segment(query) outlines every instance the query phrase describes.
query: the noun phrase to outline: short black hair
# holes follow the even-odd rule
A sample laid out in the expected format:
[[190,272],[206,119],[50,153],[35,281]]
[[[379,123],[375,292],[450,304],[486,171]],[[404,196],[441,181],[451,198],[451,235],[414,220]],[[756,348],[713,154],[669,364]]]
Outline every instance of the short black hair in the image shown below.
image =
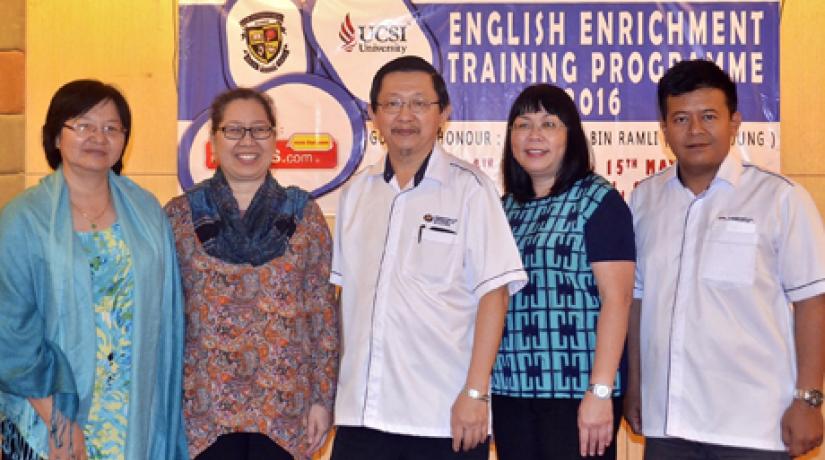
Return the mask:
[[430,63],[418,56],[411,55],[397,58],[385,64],[378,70],[373,79],[370,91],[370,104],[373,111],[377,111],[378,107],[378,97],[384,77],[389,73],[398,72],[423,72],[429,74],[431,77],[434,89],[438,97],[439,111],[443,112],[445,108],[450,105],[449,96],[444,79]]
[[66,121],[83,115],[97,105],[104,101],[112,101],[115,105],[122,125],[125,130],[123,151],[117,161],[111,168],[113,172],[119,175],[123,167],[122,159],[129,141],[131,129],[131,112],[126,100],[119,90],[111,85],[90,79],[80,79],[67,83],[57,90],[51,100],[42,129],[42,144],[48,164],[53,170],[57,169],[62,162],[62,155],[56,143]]
[[216,133],[223,121],[225,109],[232,102],[236,100],[253,100],[259,103],[264,110],[267,118],[273,128],[277,125],[273,109],[273,101],[267,94],[248,88],[240,87],[228,90],[216,96],[212,103],[210,108],[211,132]]
[[658,83],[657,92],[660,115],[661,119],[665,120],[667,109],[667,98],[671,96],[678,96],[699,89],[707,88],[718,89],[724,93],[727,106],[731,115],[737,112],[738,102],[736,87],[730,76],[712,61],[704,59],[696,59],[694,60],[686,60],[678,62],[665,73]]
[[509,112],[501,166],[505,194],[510,194],[519,202],[524,202],[536,197],[531,177],[517,161],[513,153],[511,142],[511,133],[515,119],[520,115],[539,112],[543,110],[550,114],[555,115],[563,122],[567,129],[567,143],[564,154],[549,195],[557,195],[565,192],[578,180],[590,174],[593,169],[590,159],[590,151],[579,113],[571,97],[559,87],[549,84],[536,84],[526,88],[517,96]]

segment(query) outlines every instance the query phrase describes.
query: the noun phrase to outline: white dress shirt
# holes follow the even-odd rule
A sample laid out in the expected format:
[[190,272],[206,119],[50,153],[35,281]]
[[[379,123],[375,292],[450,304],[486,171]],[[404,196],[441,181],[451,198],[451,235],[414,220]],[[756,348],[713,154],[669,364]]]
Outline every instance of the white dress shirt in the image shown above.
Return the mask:
[[780,419],[792,400],[796,379],[796,356],[791,303],[825,293],[825,232],[818,212],[808,193],[800,186],[782,176],[743,162],[736,152],[730,152],[708,189],[697,196],[681,184],[674,166],[640,183],[631,198],[638,257],[634,297],[641,300],[641,360],[642,422],[644,435],[655,437],[670,436],[709,443],[769,450],[785,450],[780,433]]
[[331,281],[342,287],[343,350],[335,409],[335,425],[363,426],[394,433],[434,437],[450,437],[450,407],[464,386],[470,361],[476,315],[482,295],[506,284],[512,294],[526,284],[526,275],[493,183],[474,166],[446,153],[436,144],[419,184],[410,183],[401,191],[394,176],[385,180],[384,159],[355,176],[342,191],[337,215]]

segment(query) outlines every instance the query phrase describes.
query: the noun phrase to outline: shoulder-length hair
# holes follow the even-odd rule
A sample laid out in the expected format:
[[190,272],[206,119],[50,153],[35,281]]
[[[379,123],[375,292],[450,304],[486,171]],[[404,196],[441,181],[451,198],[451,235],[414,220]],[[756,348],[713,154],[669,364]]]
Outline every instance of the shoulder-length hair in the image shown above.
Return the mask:
[[62,162],[62,155],[57,145],[57,141],[66,121],[83,115],[101,102],[109,100],[113,102],[119,115],[121,124],[125,130],[124,135],[124,145],[117,162],[111,167],[112,171],[119,175],[123,167],[122,159],[129,141],[131,130],[131,113],[127,102],[123,95],[114,87],[96,80],[81,79],[70,82],[61,87],[52,97],[42,129],[42,144],[48,164],[53,170],[57,169]]
[[537,84],[525,88],[514,101],[509,113],[501,166],[505,194],[510,194],[521,203],[536,197],[531,177],[516,160],[512,151],[511,138],[512,127],[516,118],[521,115],[543,111],[558,117],[567,128],[567,145],[553,185],[549,195],[556,195],[567,191],[576,181],[585,177],[593,171],[588,143],[578,111],[573,101],[565,91],[555,85],[547,84]]

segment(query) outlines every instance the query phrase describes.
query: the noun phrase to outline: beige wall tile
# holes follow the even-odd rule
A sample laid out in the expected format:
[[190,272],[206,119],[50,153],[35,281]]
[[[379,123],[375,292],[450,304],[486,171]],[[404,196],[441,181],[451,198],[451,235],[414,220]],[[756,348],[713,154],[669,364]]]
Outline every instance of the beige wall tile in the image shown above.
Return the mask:
[[158,175],[128,174],[124,174],[142,187],[152,192],[159,201],[161,205],[165,205],[168,201],[181,193],[176,175]]
[[24,160],[25,156],[24,141],[25,120],[23,115],[0,115],[0,173],[23,173],[25,165]]
[[[73,0],[71,1],[28,1],[26,34],[28,89],[26,95],[27,118],[26,151],[28,172],[46,173],[48,168],[40,150],[38,129],[42,124],[51,97],[61,85],[78,78],[95,78],[117,86],[129,102],[133,115],[132,133],[125,169],[126,174],[174,174],[176,170],[175,156],[177,140],[177,94],[175,82],[177,4],[166,0],[117,1]],[[55,37],[60,37],[59,46],[55,46]]]
[[0,174],[0,207],[5,206],[5,204],[24,190],[24,175],[19,173],[17,174]]
[[26,4],[25,0],[2,0],[0,3],[0,23],[2,23],[2,27],[0,27],[0,50],[25,50],[25,14]]
[[0,114],[18,114],[23,112],[24,108],[25,66],[25,57],[22,51],[0,51]]
[[822,19],[825,15],[825,2],[819,1],[784,2],[780,32],[780,60],[781,162],[781,171],[786,174],[825,174],[825,131],[821,127],[825,116],[825,72],[825,61],[821,57],[825,51],[825,34],[822,30]]

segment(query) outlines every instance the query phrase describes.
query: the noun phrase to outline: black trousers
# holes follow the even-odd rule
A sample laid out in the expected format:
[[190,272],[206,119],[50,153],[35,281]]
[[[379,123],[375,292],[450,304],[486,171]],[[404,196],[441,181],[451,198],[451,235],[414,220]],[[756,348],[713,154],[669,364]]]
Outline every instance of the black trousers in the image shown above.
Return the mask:
[[770,451],[710,444],[685,440],[680,438],[661,438],[647,437],[645,443],[644,460],[791,460],[787,451]]
[[452,438],[444,438],[422,437],[389,433],[364,427],[356,427],[341,426],[337,427],[330,460],[489,460],[489,440],[469,451],[452,452]]
[[217,440],[205,450],[197,456],[195,460],[294,460],[291,455],[267,436],[260,433],[231,433],[219,436]]
[[622,398],[613,398],[613,440],[602,456],[581,457],[577,421],[580,399],[557,399],[517,398],[493,395],[492,402],[493,431],[496,450],[499,460],[604,459],[612,460],[616,458],[616,442],[615,438],[622,416]]

